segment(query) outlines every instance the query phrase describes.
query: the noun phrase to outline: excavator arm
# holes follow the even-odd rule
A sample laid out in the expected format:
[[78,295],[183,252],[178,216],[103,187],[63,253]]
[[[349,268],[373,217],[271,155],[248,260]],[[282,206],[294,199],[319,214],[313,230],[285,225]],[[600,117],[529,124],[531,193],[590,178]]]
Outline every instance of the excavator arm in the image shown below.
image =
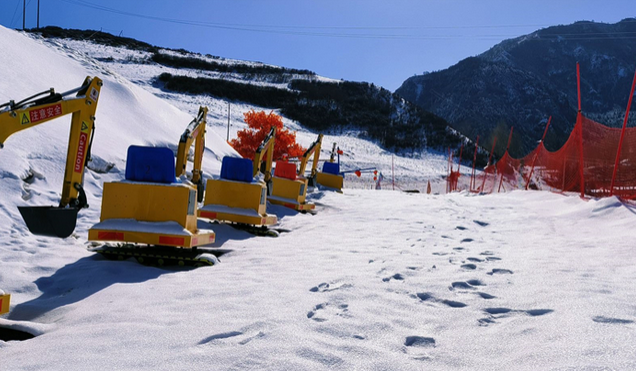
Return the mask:
[[300,166],[298,172],[298,176],[304,176],[305,171],[308,160],[313,156],[312,161],[312,165],[310,179],[316,176],[317,170],[317,166],[319,161],[319,157],[321,149],[321,145],[323,137],[323,134],[319,134],[318,138],[305,152],[301,158]]
[[201,106],[196,118],[190,123],[180,138],[177,154],[176,168],[176,177],[178,178],[186,173],[186,166],[189,149],[194,145],[194,162],[191,182],[197,185],[197,197],[199,202],[203,202],[204,192],[204,188],[202,166],[203,154],[205,146],[206,120],[208,108]]
[[[90,151],[95,123],[95,114],[102,84],[101,79],[87,77],[82,85],[77,88],[64,93],[55,93],[53,88],[25,99],[17,103],[13,101],[0,105],[0,148],[2,148],[8,137],[17,132],[35,127],[46,122],[68,114],[72,114],[62,196],[58,207],[52,206],[18,207],[28,228],[33,234],[62,237],[68,237],[75,229],[77,214],[80,209],[88,206],[83,187],[83,180],[85,164],[90,159]],[[73,94],[77,95],[69,98]]]
[[273,164],[273,157],[275,142],[275,136],[276,128],[272,127],[271,131],[257,149],[254,156],[253,169],[253,176],[256,176],[259,171],[263,172],[265,177],[265,181],[268,185],[270,182],[272,177],[271,172]]

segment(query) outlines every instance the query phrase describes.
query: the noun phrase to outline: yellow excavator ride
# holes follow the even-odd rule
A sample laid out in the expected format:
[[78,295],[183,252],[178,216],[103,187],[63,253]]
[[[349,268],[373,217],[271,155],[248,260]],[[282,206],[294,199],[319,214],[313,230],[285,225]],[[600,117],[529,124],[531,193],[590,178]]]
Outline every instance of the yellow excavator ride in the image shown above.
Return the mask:
[[0,292],[0,316],[9,312],[10,304],[10,296],[9,294],[5,294],[1,289]]
[[179,142],[176,159],[175,174],[177,178],[186,176],[186,168],[189,152],[194,143],[194,151],[192,175],[189,180],[197,189],[197,201],[202,203],[204,195],[204,187],[202,167],[203,155],[205,147],[205,137],[207,121],[206,122],[208,108],[201,106],[197,117],[190,123],[182,135]]
[[92,78],[87,77],[80,87],[63,93],[56,93],[53,88],[34,95],[18,102],[12,101],[0,105],[0,148],[2,148],[7,138],[18,131],[29,129],[46,122],[72,113],[70,132],[61,201],[58,206],[22,206],[18,208],[28,228],[32,234],[64,238],[70,236],[74,231],[79,210],[88,206],[86,195],[83,188],[83,182],[85,166],[90,159],[90,153],[95,125],[95,114],[102,84],[102,80],[96,77]]
[[[107,242],[91,250],[109,257],[122,259],[133,257],[143,264],[160,265],[198,266],[215,264],[217,260],[212,251],[199,249],[199,247],[213,243],[215,239],[215,233],[208,229],[197,229],[198,194],[201,189],[201,164],[203,155],[207,108],[201,107],[197,116],[188,126],[180,140],[176,165],[173,151],[165,147],[153,147],[129,146],[127,156],[125,181],[104,183],[100,221],[89,230],[89,241]],[[190,147],[195,142],[194,168],[191,179],[176,179],[185,175],[187,158]]]
[[322,172],[316,173],[315,182],[320,186],[327,189],[336,191],[342,193],[344,177],[340,172],[340,167],[339,163],[335,162],[336,156],[340,154],[340,150],[336,148],[336,143],[333,143],[333,145],[329,161],[324,161]]
[[[300,165],[297,171],[295,163],[281,161],[277,161],[274,174],[272,178],[272,193],[269,198],[270,202],[284,206],[298,211],[305,212],[310,211],[315,209],[315,204],[306,202],[307,188],[310,182],[313,186],[313,180],[317,173],[317,166],[320,153],[323,135],[319,134],[318,138],[305,152],[300,160]],[[305,173],[307,162],[312,157],[312,166],[309,178],[305,177]]]
[[[204,204],[199,211],[199,217],[230,223],[236,227],[258,235],[277,235],[267,227],[277,223],[277,217],[266,213],[268,194],[267,184],[271,181],[271,173],[275,140],[275,128],[272,128],[267,136],[257,149],[253,160],[227,156],[223,158],[221,170],[220,179],[208,179],[205,193]],[[264,180],[254,180],[260,171],[264,176]]]

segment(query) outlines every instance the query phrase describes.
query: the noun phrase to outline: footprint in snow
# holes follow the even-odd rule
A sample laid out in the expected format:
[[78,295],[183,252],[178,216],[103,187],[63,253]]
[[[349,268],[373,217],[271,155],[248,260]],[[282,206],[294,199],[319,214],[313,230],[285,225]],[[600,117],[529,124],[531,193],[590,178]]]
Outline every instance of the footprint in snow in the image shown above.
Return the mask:
[[486,285],[481,281],[476,279],[472,279],[474,280],[463,281],[453,282],[449,288],[449,290],[456,290],[454,289],[463,290],[474,290],[477,288],[475,287],[484,286]]
[[458,230],[462,230],[462,231],[467,229],[466,227],[462,226],[456,226],[455,230],[456,229]]
[[472,257],[467,258],[468,261],[475,262],[482,262],[485,260],[481,259]]
[[402,281],[406,278],[402,275],[403,274],[397,273],[392,276],[383,278],[382,281],[384,282],[388,282],[392,280],[397,280]]
[[461,268],[468,270],[474,270],[476,269],[476,265],[471,263],[472,264],[465,264],[461,265]]
[[592,318],[593,321],[597,323],[612,324],[630,324],[635,322],[631,320],[630,320],[615,318],[601,316],[597,316]]
[[441,302],[446,305],[453,308],[462,308],[467,306],[467,304],[460,302],[448,300],[442,300]]
[[465,281],[472,286],[485,286],[485,284],[481,281],[476,279],[472,279],[472,280]]
[[413,336],[408,336],[405,340],[404,345],[408,347],[435,347],[436,343],[435,339],[431,337]]
[[480,326],[487,326],[491,324],[497,323],[497,319],[507,318],[514,316],[525,315],[533,317],[537,317],[545,315],[554,312],[550,309],[542,309],[520,310],[514,310],[509,308],[501,307],[485,308],[484,311],[488,316],[477,321]]
[[460,282],[462,281],[458,282],[453,282],[451,285],[450,290],[457,289],[474,290],[475,288],[466,282]]
[[466,238],[464,239],[463,239],[459,242],[462,243],[475,241],[471,238]]
[[513,271],[506,269],[492,269],[492,271],[487,273],[488,275],[503,274],[513,274]]
[[422,301],[433,302],[438,302],[443,304],[452,308],[462,308],[467,306],[467,304],[461,302],[436,298],[430,293],[417,293],[416,296],[418,298]]
[[228,332],[216,334],[202,340],[197,344],[202,345],[209,343],[216,344],[224,344],[231,343],[235,344],[244,345],[255,339],[265,337],[265,333],[261,332],[252,332],[232,331]]
[[413,360],[424,361],[431,361],[434,357],[428,352],[432,349],[436,347],[436,343],[435,339],[431,337],[417,336],[406,336],[404,343],[404,347],[403,351],[411,356]]
[[496,298],[495,296],[482,292],[477,292],[476,294],[480,296],[482,298],[488,300]]
[[348,304],[344,304],[334,305],[326,302],[316,305],[312,310],[307,313],[307,318],[313,320],[317,322],[323,322],[327,321],[329,317],[337,316],[345,318],[349,318],[351,317],[348,313]]
[[311,292],[327,292],[334,291],[340,289],[352,287],[354,285],[339,282],[331,283],[325,283],[323,282],[318,285],[313,287],[308,290]]
[[488,226],[489,224],[489,223],[477,220],[473,220],[474,223],[482,227]]

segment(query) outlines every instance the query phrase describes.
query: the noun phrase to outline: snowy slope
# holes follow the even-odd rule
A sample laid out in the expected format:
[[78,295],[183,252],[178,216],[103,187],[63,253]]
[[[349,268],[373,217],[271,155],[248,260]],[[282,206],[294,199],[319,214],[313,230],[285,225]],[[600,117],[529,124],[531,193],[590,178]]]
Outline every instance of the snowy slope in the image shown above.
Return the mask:
[[[87,75],[98,75],[105,80],[99,105],[94,155],[117,166],[111,173],[100,174],[88,169],[86,180],[91,208],[82,212],[75,235],[63,240],[29,235],[14,206],[24,204],[52,204],[58,201],[68,120],[63,118],[9,138],[0,152],[0,289],[12,293],[12,312],[0,319],[0,326],[24,329],[38,336],[26,341],[0,342],[0,369],[7,370],[397,370],[524,370],[635,369],[636,295],[632,283],[636,275],[636,262],[632,240],[636,209],[613,198],[592,201],[544,192],[515,192],[485,196],[467,194],[435,195],[349,189],[343,194],[316,192],[309,197],[317,203],[317,215],[296,214],[279,207],[267,208],[280,217],[280,227],[290,231],[275,239],[254,237],[226,226],[212,225],[218,237],[214,247],[226,252],[218,266],[194,269],[144,267],[132,261],[107,261],[86,251],[86,229],[98,220],[102,182],[122,178],[125,150],[129,143],[174,144],[194,112],[183,97],[173,101],[179,110],[101,64],[66,49],[48,46],[0,27],[1,62],[6,68],[0,77],[0,101],[24,97],[54,85],[60,92],[75,87]],[[337,136],[351,162],[372,163],[379,157],[389,168],[392,156],[361,140]],[[396,162],[404,180],[416,182],[423,174],[443,173],[445,162],[436,165],[435,154]],[[204,161],[208,174],[218,174],[218,157],[232,152],[211,129]],[[30,168],[44,176],[28,186],[20,179]],[[312,134],[300,131],[309,143]]]

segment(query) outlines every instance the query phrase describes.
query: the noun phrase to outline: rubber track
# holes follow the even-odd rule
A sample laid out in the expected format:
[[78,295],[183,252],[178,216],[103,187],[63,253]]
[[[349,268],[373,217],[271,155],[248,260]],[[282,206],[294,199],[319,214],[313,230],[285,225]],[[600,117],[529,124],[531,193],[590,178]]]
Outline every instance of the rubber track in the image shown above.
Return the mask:
[[90,250],[101,254],[107,258],[113,260],[124,260],[133,257],[140,263],[145,265],[160,266],[188,266],[197,267],[214,265],[217,260],[213,254],[204,250],[196,249],[198,250],[183,249],[168,247],[157,247],[155,246],[141,247],[133,245],[127,245],[117,246],[106,245]]

